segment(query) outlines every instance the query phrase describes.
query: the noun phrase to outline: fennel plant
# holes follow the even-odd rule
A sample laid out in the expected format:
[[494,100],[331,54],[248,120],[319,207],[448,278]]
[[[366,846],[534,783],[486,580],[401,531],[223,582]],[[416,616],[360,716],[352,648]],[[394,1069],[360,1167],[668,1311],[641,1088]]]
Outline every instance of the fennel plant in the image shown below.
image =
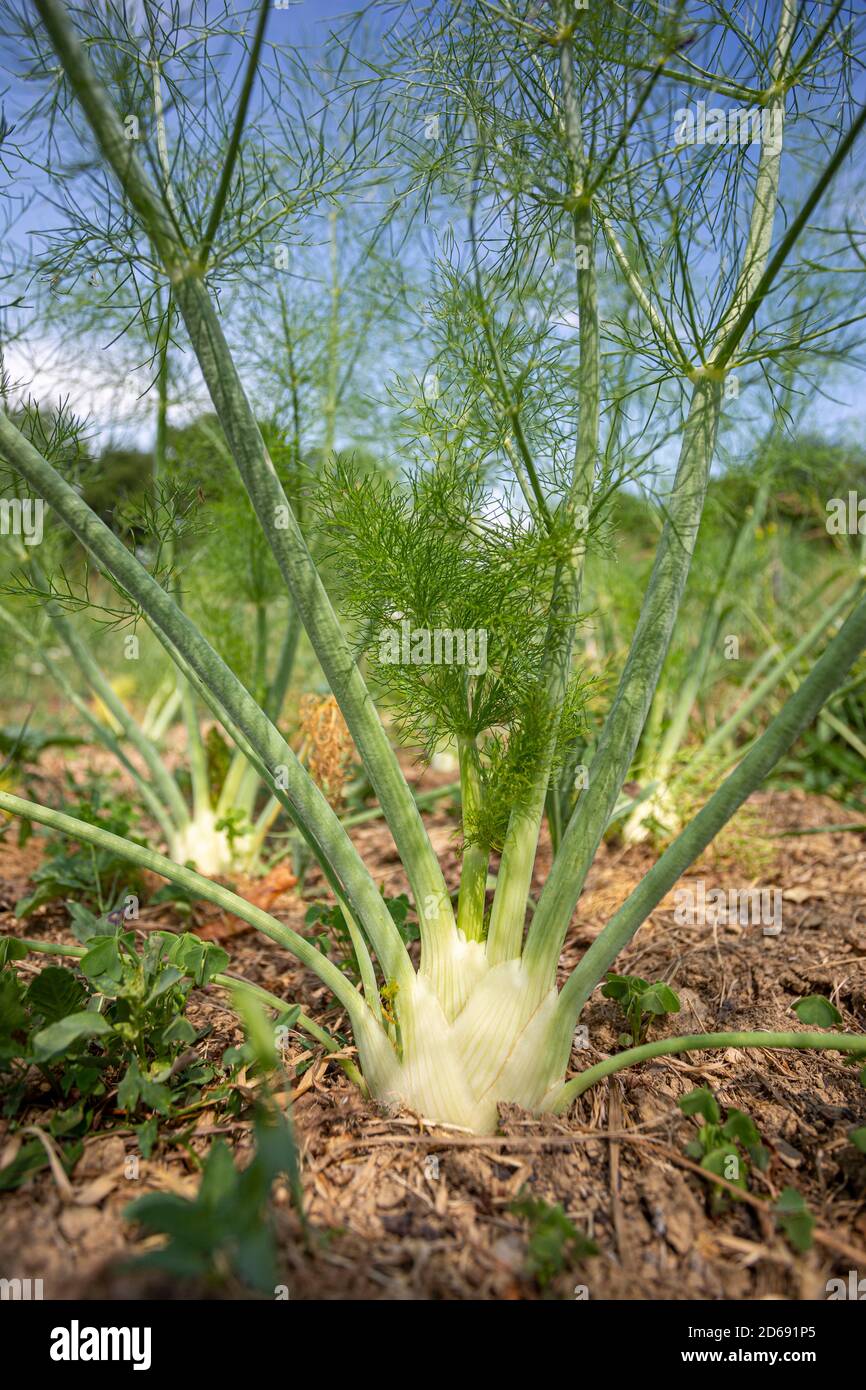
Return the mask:
[[[780,289],[798,274],[797,247],[866,122],[866,108],[853,111],[805,184],[783,199],[783,151],[795,87],[807,109],[828,74],[840,79],[856,39],[839,12],[779,0],[746,42],[723,6],[710,5],[700,23],[643,3],[623,11],[497,7],[408,9],[409,24],[383,34],[376,89],[391,102],[383,159],[395,181],[386,222],[395,227],[409,206],[457,205],[466,232],[459,244],[452,219],[429,277],[443,334],[437,360],[441,389],[420,404],[422,465],[405,484],[367,481],[337,462],[317,497],[356,641],[346,636],[256,420],[213,288],[237,254],[237,214],[255,219],[239,160],[255,77],[277,58],[267,48],[268,5],[259,8],[233,123],[218,151],[209,203],[187,199],[157,146],[129,141],[110,89],[112,37],[56,0],[36,0],[34,78],[49,73],[55,111],[83,113],[106,176],[172,300],[262,533],[363,762],[408,877],[421,934],[417,969],[364,861],[261,702],[213,648],[170,591],[102,521],[7,412],[0,417],[0,456],[71,532],[158,638],[192,691],[204,701],[304,837],[343,910],[359,964],[360,990],[308,940],[172,859],[4,791],[0,808],[110,849],[232,910],[297,955],[327,986],[348,1014],[366,1086],[377,1099],[477,1133],[493,1129],[501,1101],[556,1112],[611,1072],[650,1057],[703,1048],[798,1047],[866,1054],[866,1038],[826,1032],[710,1033],[648,1042],[567,1078],[576,1023],[587,1000],[650,913],[814,719],[866,645],[866,596],[847,594],[845,620],[789,699],[607,924],[560,987],[558,963],[587,874],[628,776],[677,622],[733,379],[801,351],[827,325],[787,318]],[[584,573],[609,493],[629,479],[628,451],[604,432],[635,397],[639,432],[658,428],[658,411],[676,416],[677,459],[639,619],[582,789],[528,922],[533,871],[551,783],[569,757],[586,697],[579,654]],[[432,744],[447,733],[459,749],[464,841],[457,911],[371,692],[372,681],[409,729]],[[719,173],[718,151],[670,149],[670,112],[710,85],[731,100],[761,105],[775,135]],[[470,665],[384,659],[388,628],[490,630],[486,662]],[[383,138],[380,109],[372,100],[367,135],[357,112],[369,78],[362,66],[347,97],[354,148]],[[700,197],[715,194],[724,270],[702,246]],[[418,134],[431,100],[449,93],[440,146]],[[261,191],[286,213],[263,158]],[[490,911],[485,896],[492,851],[500,855]],[[722,40],[740,55],[712,69]],[[558,267],[551,286],[539,266],[551,251]],[[357,648],[369,648],[368,686]]]

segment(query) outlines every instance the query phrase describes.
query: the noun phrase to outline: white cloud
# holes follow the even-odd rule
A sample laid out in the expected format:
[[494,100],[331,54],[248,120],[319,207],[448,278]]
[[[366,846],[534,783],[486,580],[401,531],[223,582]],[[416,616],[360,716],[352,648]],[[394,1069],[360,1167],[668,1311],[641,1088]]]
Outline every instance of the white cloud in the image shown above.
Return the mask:
[[[16,342],[4,348],[3,358],[13,398],[31,398],[46,410],[63,402],[75,416],[86,421],[88,436],[97,444],[108,442],[130,446],[149,447],[155,432],[156,394],[152,386],[153,372],[149,364],[130,371],[118,356],[90,341],[82,340],[77,347],[50,338]],[[190,418],[207,405],[203,393],[190,388],[184,391],[184,403],[170,405],[170,418],[174,424]]]

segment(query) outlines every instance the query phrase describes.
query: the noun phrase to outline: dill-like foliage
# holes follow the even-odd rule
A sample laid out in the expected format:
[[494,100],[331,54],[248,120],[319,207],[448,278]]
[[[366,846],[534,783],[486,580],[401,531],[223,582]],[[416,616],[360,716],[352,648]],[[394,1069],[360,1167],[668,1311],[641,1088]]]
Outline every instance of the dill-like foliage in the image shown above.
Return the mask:
[[[479,747],[483,804],[466,828],[468,841],[499,845],[511,808],[528,793],[550,729],[542,675],[547,651],[566,621],[554,599],[562,548],[556,532],[542,531],[481,480],[476,472],[453,461],[399,483],[380,476],[363,476],[350,459],[339,459],[320,480],[313,500],[319,526],[330,541],[329,557],[338,581],[342,609],[353,619],[375,683],[404,737],[421,743],[429,752],[444,741],[459,740]],[[407,624],[409,632],[476,634],[485,634],[485,664],[408,659],[400,640]],[[564,747],[579,722],[582,684],[574,679],[561,732]]]
[[[321,525],[331,539],[331,552],[345,609],[358,625],[372,670],[406,733],[430,746],[447,737],[475,738],[497,726],[511,726],[523,716],[530,701],[549,636],[551,586],[555,553],[549,539],[509,510],[505,502],[489,493],[474,474],[461,473],[455,464],[432,473],[419,472],[406,484],[358,474],[350,461],[340,460],[323,478],[314,498]],[[387,635],[406,619],[414,630],[486,633],[486,670],[473,676],[466,665],[392,662],[382,655]]]

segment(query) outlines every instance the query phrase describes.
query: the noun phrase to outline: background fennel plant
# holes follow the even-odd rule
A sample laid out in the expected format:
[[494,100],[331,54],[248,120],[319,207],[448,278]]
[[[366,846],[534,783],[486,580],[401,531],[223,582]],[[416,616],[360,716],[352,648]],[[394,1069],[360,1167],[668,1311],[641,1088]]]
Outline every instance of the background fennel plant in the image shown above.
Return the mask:
[[[277,727],[274,713],[219,655],[167,586],[92,509],[9,412],[0,417],[0,456],[75,537],[162,644],[192,692],[205,703],[307,842],[346,917],[363,989],[358,989],[317,949],[258,909],[235,910],[313,968],[348,1012],[364,1078],[374,1096],[478,1132],[494,1127],[500,1100],[560,1111],[596,1080],[635,1060],[701,1047],[767,1046],[866,1052],[863,1037],[818,1033],[714,1033],[648,1043],[565,1081],[580,1010],[650,912],[808,727],[866,647],[866,600],[858,581],[839,602],[840,627],[810,670],[697,815],[672,841],[558,990],[557,963],[588,872],[626,783],[674,635],[734,380],[756,367],[773,399],[772,364],[785,357],[800,367],[816,334],[844,338],[846,322],[825,324],[816,305],[792,319],[777,304],[798,274],[800,249],[866,122],[866,108],[854,109],[818,171],[790,197],[782,177],[794,86],[803,97],[805,127],[821,134],[819,76],[843,68],[836,45],[856,42],[850,29],[782,0],[717,80],[731,98],[759,100],[780,137],[724,167],[702,149],[668,151],[668,117],[684,91],[705,82],[681,48],[738,40],[721,7],[687,37],[682,9],[663,14],[646,5],[622,13],[413,10],[413,26],[390,33],[376,93],[390,102],[387,147],[400,153],[383,224],[394,233],[424,207],[437,234],[428,308],[435,318],[437,391],[423,396],[406,450],[407,481],[382,487],[339,465],[328,474],[318,502],[352,630],[343,627],[243,384],[242,355],[230,345],[215,289],[237,263],[236,218],[250,216],[244,167],[246,97],[219,139],[218,173],[203,203],[166,176],[164,140],[128,140],[100,56],[111,35],[84,44],[81,25],[57,0],[36,0],[39,25],[25,24],[40,64],[60,65],[57,89],[38,98],[77,124],[83,116],[103,168],[136,232],[132,258],[169,286],[179,328],[196,361],[259,528],[364,765],[408,877],[420,932],[419,968],[343,826]],[[676,470],[659,503],[662,522],[634,633],[577,802],[559,810],[555,859],[527,924],[527,908],[542,822],[585,715],[580,644],[588,561],[612,495],[634,477],[636,462],[622,427],[662,440],[675,413]],[[429,742],[452,737],[460,756],[464,844],[457,912],[370,688]],[[375,658],[382,628],[406,618],[419,627],[490,627],[487,670],[388,668]],[[219,903],[227,891],[153,851],[4,792],[0,807],[111,849]],[[354,150],[374,161],[384,133],[376,98],[359,114],[367,77],[348,72],[343,88]],[[433,90],[452,95],[440,149],[417,135]],[[241,88],[253,92],[267,26],[262,8]],[[707,201],[719,211],[709,266],[702,245]],[[485,902],[491,850],[500,852],[492,905]],[[255,166],[269,198],[279,182],[265,162]],[[302,167],[310,201],[326,194]],[[538,273],[542,252],[556,263],[549,277]],[[359,658],[370,650],[369,686]]]

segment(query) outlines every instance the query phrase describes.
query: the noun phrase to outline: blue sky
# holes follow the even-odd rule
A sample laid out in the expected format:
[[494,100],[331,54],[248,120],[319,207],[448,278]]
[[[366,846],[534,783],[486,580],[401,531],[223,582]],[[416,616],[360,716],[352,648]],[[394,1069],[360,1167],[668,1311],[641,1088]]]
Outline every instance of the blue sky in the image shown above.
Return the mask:
[[[351,12],[351,7],[333,0],[301,0],[282,9],[274,9],[269,18],[268,37],[275,42],[287,42],[297,46],[313,61],[331,47],[327,33],[333,25],[339,26]],[[150,421],[138,419],[135,404],[137,386],[111,397],[99,389],[99,362],[89,360],[75,364],[81,373],[93,377],[93,390],[84,399],[84,407],[92,413],[97,424],[102,424],[108,413],[115,423],[127,412],[129,436],[145,440],[152,429]],[[810,403],[808,415],[822,428],[832,432],[862,421],[860,379],[849,373],[846,379],[838,379],[831,388],[836,399],[828,401],[816,392]],[[52,344],[40,343],[34,358],[33,390],[38,395],[61,393],[64,388],[65,365],[50,362]],[[52,226],[53,210],[44,200],[35,199],[15,223],[10,246],[23,245],[31,233]],[[22,94],[13,87],[6,95],[7,112],[13,120]],[[719,102],[724,108],[733,105],[727,98]],[[860,226],[866,221],[866,217],[860,216]],[[690,92],[690,101],[698,94]],[[742,415],[749,415],[747,405]]]

